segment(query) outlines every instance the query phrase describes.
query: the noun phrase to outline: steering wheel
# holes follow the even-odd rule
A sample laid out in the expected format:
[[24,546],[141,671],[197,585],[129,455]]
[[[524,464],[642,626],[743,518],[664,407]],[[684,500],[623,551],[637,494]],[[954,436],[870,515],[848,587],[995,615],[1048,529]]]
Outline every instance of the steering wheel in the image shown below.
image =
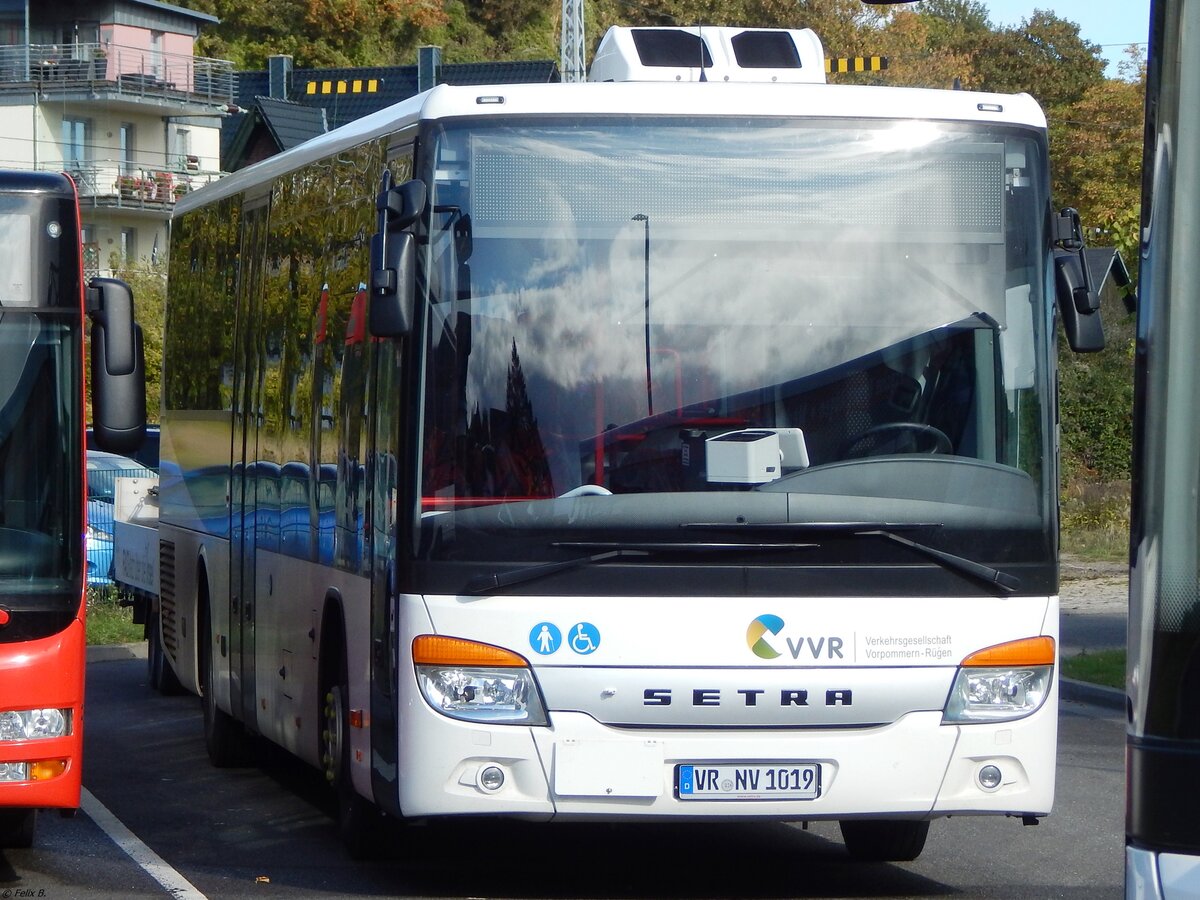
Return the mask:
[[586,496],[610,496],[613,492],[599,484],[582,484],[560,495],[558,499]]
[[[953,450],[952,443],[946,434],[934,426],[921,423],[899,421],[879,424],[852,436],[842,443],[838,449],[837,458],[842,459],[884,454],[891,452],[924,452],[950,454]],[[904,434],[919,447],[924,444],[931,445],[927,451],[917,450],[900,450],[899,440]],[[853,452],[862,445],[892,431],[896,433],[891,439],[882,441],[879,446],[866,448],[866,452]]]

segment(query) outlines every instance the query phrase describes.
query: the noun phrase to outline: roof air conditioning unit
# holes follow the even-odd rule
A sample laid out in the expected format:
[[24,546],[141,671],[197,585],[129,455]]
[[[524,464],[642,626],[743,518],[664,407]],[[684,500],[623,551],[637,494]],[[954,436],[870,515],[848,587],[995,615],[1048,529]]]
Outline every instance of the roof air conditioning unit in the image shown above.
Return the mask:
[[589,81],[636,82],[748,82],[825,83],[825,58],[820,40],[812,30],[758,29],[695,26],[691,27],[633,28],[611,27],[597,50],[589,75]]

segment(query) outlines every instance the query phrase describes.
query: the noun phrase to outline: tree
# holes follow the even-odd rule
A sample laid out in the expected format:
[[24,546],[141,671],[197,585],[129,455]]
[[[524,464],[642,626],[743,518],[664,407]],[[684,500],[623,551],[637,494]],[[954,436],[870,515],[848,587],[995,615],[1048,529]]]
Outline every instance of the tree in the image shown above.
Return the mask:
[[1102,243],[1117,246],[1128,261],[1135,262],[1137,255],[1142,162],[1143,118],[1145,95],[1145,61],[1138,48],[1132,48],[1129,58],[1122,66],[1122,73],[1130,78],[1106,79],[1089,87],[1080,99],[1051,119],[1051,156],[1056,165],[1053,191],[1056,203],[1078,207],[1084,223],[1105,235]]
[[888,57],[887,83],[899,85],[938,88],[949,88],[957,81],[960,86],[969,89],[976,85],[978,77],[975,73],[971,54],[954,47],[962,41],[946,41],[944,34],[939,37],[939,21],[930,15],[907,11],[898,13],[877,36],[877,48],[874,52]]
[[[143,263],[126,265],[116,270],[113,274],[127,283],[133,293],[135,320],[142,330],[145,361],[144,366],[146,381],[146,406],[148,419],[152,422],[158,422],[160,407],[165,298],[166,294],[166,268]],[[86,412],[88,422],[92,421],[91,386],[89,376]],[[85,345],[90,372],[90,340]]]
[[[931,27],[931,36],[936,39],[943,35],[978,33],[989,31],[993,28],[985,4],[979,0],[924,0],[913,7],[917,14],[941,25]],[[949,45],[951,41],[943,39],[938,42],[939,47]]]
[[[1145,73],[1145,61],[1135,47],[1122,69],[1126,78],[1105,80],[1088,88],[1081,99],[1051,119],[1051,155],[1056,165],[1053,189],[1056,205],[1076,205],[1089,232],[1089,244],[1118,247],[1133,272],[1138,261]],[[1108,301],[1102,310],[1108,346],[1101,354],[1082,356],[1064,352],[1060,354],[1063,466],[1072,480],[1108,482],[1129,477],[1132,434],[1132,363],[1135,338],[1132,317],[1117,303]]]
[[1030,18],[1013,28],[978,33],[973,36],[975,67],[980,76],[979,87],[984,90],[1005,93],[1029,92],[1048,110],[1070,105],[1080,100],[1088,88],[1103,82],[1104,61],[1100,55],[1100,47],[1082,39],[1077,24],[1060,18],[1047,10],[1036,10]]
[[198,41],[201,53],[231,60],[240,68],[264,69],[269,55],[290,54],[298,67],[394,64],[411,60],[423,32],[448,21],[441,3],[430,0],[276,0],[272,4],[253,0],[192,0],[191,8],[218,16],[221,24],[205,30]]

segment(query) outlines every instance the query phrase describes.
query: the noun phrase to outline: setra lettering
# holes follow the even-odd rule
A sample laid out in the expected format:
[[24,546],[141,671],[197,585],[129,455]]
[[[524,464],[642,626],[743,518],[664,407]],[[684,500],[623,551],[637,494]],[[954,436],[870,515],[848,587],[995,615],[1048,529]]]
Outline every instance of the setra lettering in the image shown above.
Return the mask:
[[[725,697],[720,689],[695,689],[691,691],[691,705],[695,707],[720,707],[726,699],[736,703],[736,699]],[[805,689],[781,689],[779,695],[779,707],[810,707],[810,692]],[[672,689],[645,689],[643,693],[643,706],[671,706],[673,701]],[[824,692],[824,707],[842,706],[852,706],[854,692],[850,689],[831,689]],[[746,707],[759,707],[759,698],[766,694],[765,689],[738,689],[734,692],[741,697],[741,703]]]

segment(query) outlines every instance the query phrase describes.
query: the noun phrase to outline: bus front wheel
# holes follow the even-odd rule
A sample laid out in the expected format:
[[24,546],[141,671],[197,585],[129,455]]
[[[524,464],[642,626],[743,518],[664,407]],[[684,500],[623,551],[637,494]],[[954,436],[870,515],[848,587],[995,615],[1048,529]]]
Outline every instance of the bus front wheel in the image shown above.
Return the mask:
[[199,658],[201,694],[205,743],[210,762],[216,767],[223,768],[244,765],[247,757],[244,732],[238,722],[218,707],[216,700],[213,648],[210,618],[207,604],[203,604],[201,613]]
[[167,696],[182,693],[182,686],[166,657],[161,638],[159,614],[153,613],[146,624],[148,677],[151,688]]
[[929,821],[893,820],[843,820],[839,824],[847,850],[854,859],[864,861],[911,861],[916,859],[923,850],[930,825]]
[[33,846],[37,814],[37,809],[15,808],[0,810],[0,847],[14,849],[20,849],[29,848]]
[[381,825],[381,817],[375,805],[355,791],[350,772],[349,710],[347,669],[344,654],[326,668],[335,674],[333,683],[328,684],[323,692],[321,757],[326,779],[332,786],[336,795],[339,834],[350,856],[354,859],[365,859],[374,855],[377,834]]

